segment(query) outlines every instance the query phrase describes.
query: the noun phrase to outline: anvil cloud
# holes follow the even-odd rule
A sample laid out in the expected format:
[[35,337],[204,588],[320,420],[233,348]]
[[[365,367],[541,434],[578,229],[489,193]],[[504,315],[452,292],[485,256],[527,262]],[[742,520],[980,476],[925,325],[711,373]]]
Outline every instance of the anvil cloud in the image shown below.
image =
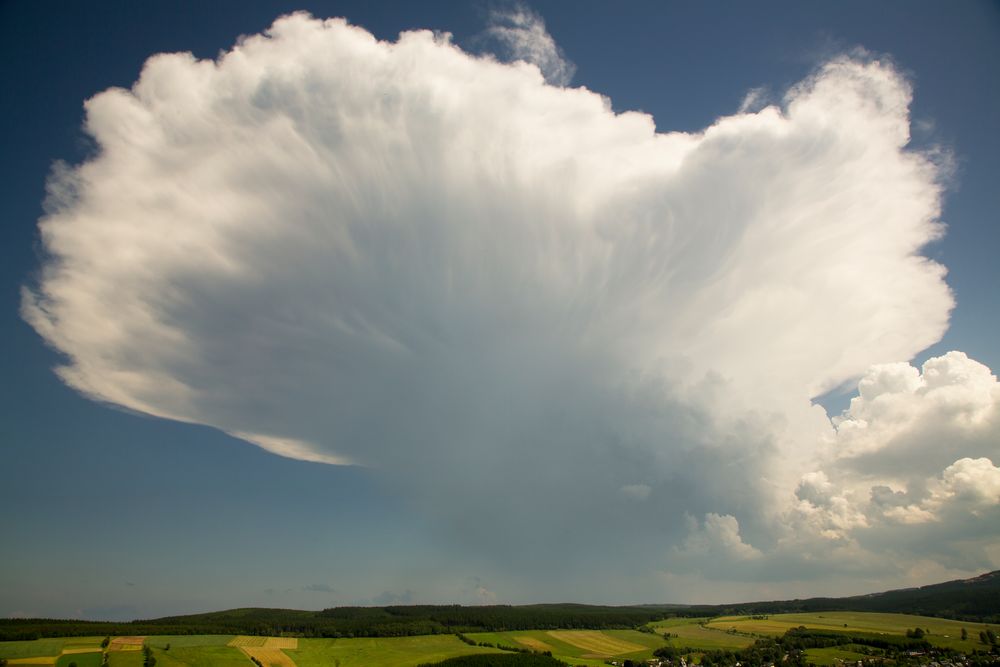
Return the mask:
[[[40,230],[45,253],[40,280],[24,290],[23,316],[67,361],[57,370],[66,383],[94,399],[152,415],[213,426],[280,455],[317,462],[360,464],[378,471],[458,543],[511,564],[553,564],[572,547],[595,548],[586,523],[601,524],[604,545],[631,539],[651,548],[647,570],[724,569],[735,576],[770,576],[767,563],[795,561],[797,553],[878,553],[890,547],[863,537],[878,521],[912,532],[961,501],[986,514],[996,505],[996,378],[963,355],[943,358],[939,365],[973,371],[948,375],[951,384],[992,382],[973,441],[988,444],[946,453],[935,469],[849,477],[851,463],[905,446],[885,392],[913,405],[929,406],[937,376],[899,365],[942,337],[953,303],[943,267],[921,254],[941,233],[942,167],[929,155],[908,149],[910,85],[890,64],[862,54],[835,58],[787,92],[781,104],[723,117],[700,133],[658,133],[648,114],[616,112],[599,93],[550,84],[537,65],[467,54],[442,35],[420,30],[385,43],[345,21],[295,14],[244,40],[213,62],[173,53],[151,57],[131,90],[109,89],[87,101],[86,127],[99,151],[81,166],[57,166]],[[861,398],[834,424],[811,398],[863,377]],[[530,556],[511,547],[512,533],[539,545]],[[939,428],[972,429],[959,416]]]

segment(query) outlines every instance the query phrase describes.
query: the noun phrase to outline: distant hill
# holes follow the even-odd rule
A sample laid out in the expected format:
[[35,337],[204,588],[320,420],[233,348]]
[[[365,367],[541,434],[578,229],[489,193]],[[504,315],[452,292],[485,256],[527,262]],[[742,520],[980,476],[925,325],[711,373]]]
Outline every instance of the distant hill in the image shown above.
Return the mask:
[[685,613],[713,614],[775,613],[830,611],[858,611],[903,613],[961,620],[1000,623],[1000,571],[993,571],[973,578],[951,581],[914,588],[901,589],[850,597],[836,598],[816,598],[717,605],[694,605],[686,608]]
[[0,640],[86,635],[213,634],[279,635],[283,633],[317,637],[381,637],[533,629],[593,629],[632,628],[671,616],[713,616],[717,615],[833,611],[859,611],[905,613],[978,622],[1000,622],[1000,570],[964,580],[843,598],[817,598],[718,605],[643,605],[618,607],[575,604],[497,605],[484,606],[426,605],[371,607],[339,607],[316,611],[261,608],[250,608],[119,623],[45,619],[0,619]]

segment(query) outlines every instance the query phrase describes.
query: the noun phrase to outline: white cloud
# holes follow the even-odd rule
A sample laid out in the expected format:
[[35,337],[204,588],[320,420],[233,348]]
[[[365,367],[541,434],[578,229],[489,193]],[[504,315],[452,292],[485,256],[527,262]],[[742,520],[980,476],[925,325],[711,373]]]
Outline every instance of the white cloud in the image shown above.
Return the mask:
[[1000,426],[1000,386],[990,369],[959,352],[954,351],[925,361],[920,371],[906,363],[882,364],[873,366],[859,383],[859,393],[842,416],[834,419],[837,435],[832,457],[843,460],[859,471],[872,471],[889,476],[893,467],[902,470],[904,475],[914,472],[925,475],[936,473],[961,455],[987,456],[996,451]]
[[734,516],[707,513],[702,524],[690,519],[690,531],[680,548],[674,550],[680,560],[695,559],[702,561],[706,558],[719,559],[728,566],[733,561],[757,560],[762,553],[751,545],[744,542],[740,533],[739,523]]
[[951,465],[943,471],[941,483],[934,491],[931,502],[940,503],[948,501],[957,501],[974,507],[988,507],[1000,504],[1000,468],[994,466],[991,460],[984,458],[973,459],[964,457]]
[[[702,133],[657,133],[649,115],[612,113],[609,101],[590,91],[549,86],[534,67],[469,56],[440,35],[414,31],[389,44],[339,19],[321,21],[296,13],[209,63],[181,53],[153,56],[131,90],[111,89],[88,100],[86,126],[101,152],[83,165],[55,169],[41,233],[46,256],[40,281],[24,291],[23,316],[66,358],[58,373],[70,386],[97,400],[164,417],[214,426],[286,457],[372,466],[455,539],[516,569],[520,558],[563,563],[565,550],[616,553],[622,540],[639,541],[657,558],[716,549],[743,563],[790,543],[782,523],[789,516],[846,545],[874,519],[864,503],[877,484],[903,490],[908,481],[874,474],[854,489],[841,479],[861,455],[889,452],[918,415],[937,415],[982,446],[941,446],[943,459],[911,478],[925,481],[962,456],[985,456],[996,411],[996,388],[974,362],[955,356],[923,368],[877,367],[836,429],[810,398],[891,359],[907,359],[942,336],[953,303],[941,267],[919,253],[941,234],[939,168],[931,158],[908,149],[910,87],[889,64],[848,58],[832,60],[786,94],[783,104],[719,119]],[[560,55],[536,16],[508,16],[508,45],[558,84]],[[531,555],[513,548],[509,534],[531,535],[539,546]],[[599,546],[581,524],[604,526]],[[691,530],[684,514],[706,518]]]
[[491,15],[491,24],[485,33],[504,46],[512,60],[520,60],[537,66],[548,83],[563,86],[570,84],[576,69],[575,65],[567,59],[547,30],[543,18],[523,4],[516,4],[506,9],[493,11]]
[[926,566],[928,561],[969,574],[981,568],[996,568],[1000,539],[996,526],[1000,515],[1000,470],[991,463],[1000,442],[1000,393],[996,379],[988,368],[957,351],[927,360],[920,371],[907,363],[875,364],[859,381],[859,393],[844,414],[833,420],[837,434],[824,448],[822,469],[803,476],[796,492],[799,503],[785,518],[796,531],[795,539],[785,538],[787,550],[822,550],[822,544],[839,543],[855,550],[855,560],[872,561],[890,552],[899,570]]

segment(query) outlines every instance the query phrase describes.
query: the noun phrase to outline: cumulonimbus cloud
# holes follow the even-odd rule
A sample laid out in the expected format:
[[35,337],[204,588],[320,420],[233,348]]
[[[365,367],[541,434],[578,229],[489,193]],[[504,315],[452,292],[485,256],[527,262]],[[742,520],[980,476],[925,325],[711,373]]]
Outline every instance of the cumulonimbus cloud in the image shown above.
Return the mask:
[[940,169],[930,157],[908,148],[910,87],[891,65],[864,56],[833,59],[787,93],[782,104],[724,117],[700,133],[657,133],[649,115],[613,112],[608,100],[588,90],[551,86],[536,65],[468,55],[440,34],[416,30],[387,43],[344,21],[294,14],[209,62],[184,54],[154,55],[131,90],[109,89],[86,101],[86,129],[100,149],[90,161],[55,169],[41,235],[45,253],[40,281],[24,290],[23,316],[67,361],[58,371],[64,381],[87,396],[145,413],[213,426],[284,456],[330,463],[353,462],[381,469],[469,541],[491,542],[482,515],[517,516],[519,528],[564,539],[553,527],[583,507],[595,516],[629,510],[636,522],[613,520],[616,530],[640,530],[652,517],[664,527],[657,539],[684,543],[687,515],[705,517],[703,545],[723,537],[755,561],[773,518],[793,505],[800,477],[824,460],[835,429],[810,398],[864,374],[872,364],[911,357],[943,335],[953,303],[941,266],[920,254],[940,234]]

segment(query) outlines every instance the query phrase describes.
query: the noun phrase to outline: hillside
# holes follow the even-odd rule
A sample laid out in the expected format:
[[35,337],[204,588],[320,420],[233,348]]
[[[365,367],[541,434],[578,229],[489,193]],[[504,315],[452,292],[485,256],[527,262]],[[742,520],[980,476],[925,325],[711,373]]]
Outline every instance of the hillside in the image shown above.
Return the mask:
[[687,608],[684,613],[696,612],[702,614],[715,615],[757,613],[779,613],[825,611],[861,611],[902,613],[971,621],[1000,622],[1000,571],[993,571],[970,579],[956,580],[914,588],[901,589],[850,597],[836,598],[816,598],[717,605],[696,605]]
[[969,579],[845,598],[817,598],[718,605],[651,605],[618,607],[575,604],[499,605],[484,606],[428,605],[372,607],[339,607],[316,611],[261,608],[250,608],[118,623],[44,619],[0,619],[0,640],[87,635],[237,634],[260,635],[292,634],[305,637],[385,637],[540,629],[626,629],[674,616],[711,616],[828,611],[859,611],[903,613],[979,622],[1000,622],[1000,570]]

